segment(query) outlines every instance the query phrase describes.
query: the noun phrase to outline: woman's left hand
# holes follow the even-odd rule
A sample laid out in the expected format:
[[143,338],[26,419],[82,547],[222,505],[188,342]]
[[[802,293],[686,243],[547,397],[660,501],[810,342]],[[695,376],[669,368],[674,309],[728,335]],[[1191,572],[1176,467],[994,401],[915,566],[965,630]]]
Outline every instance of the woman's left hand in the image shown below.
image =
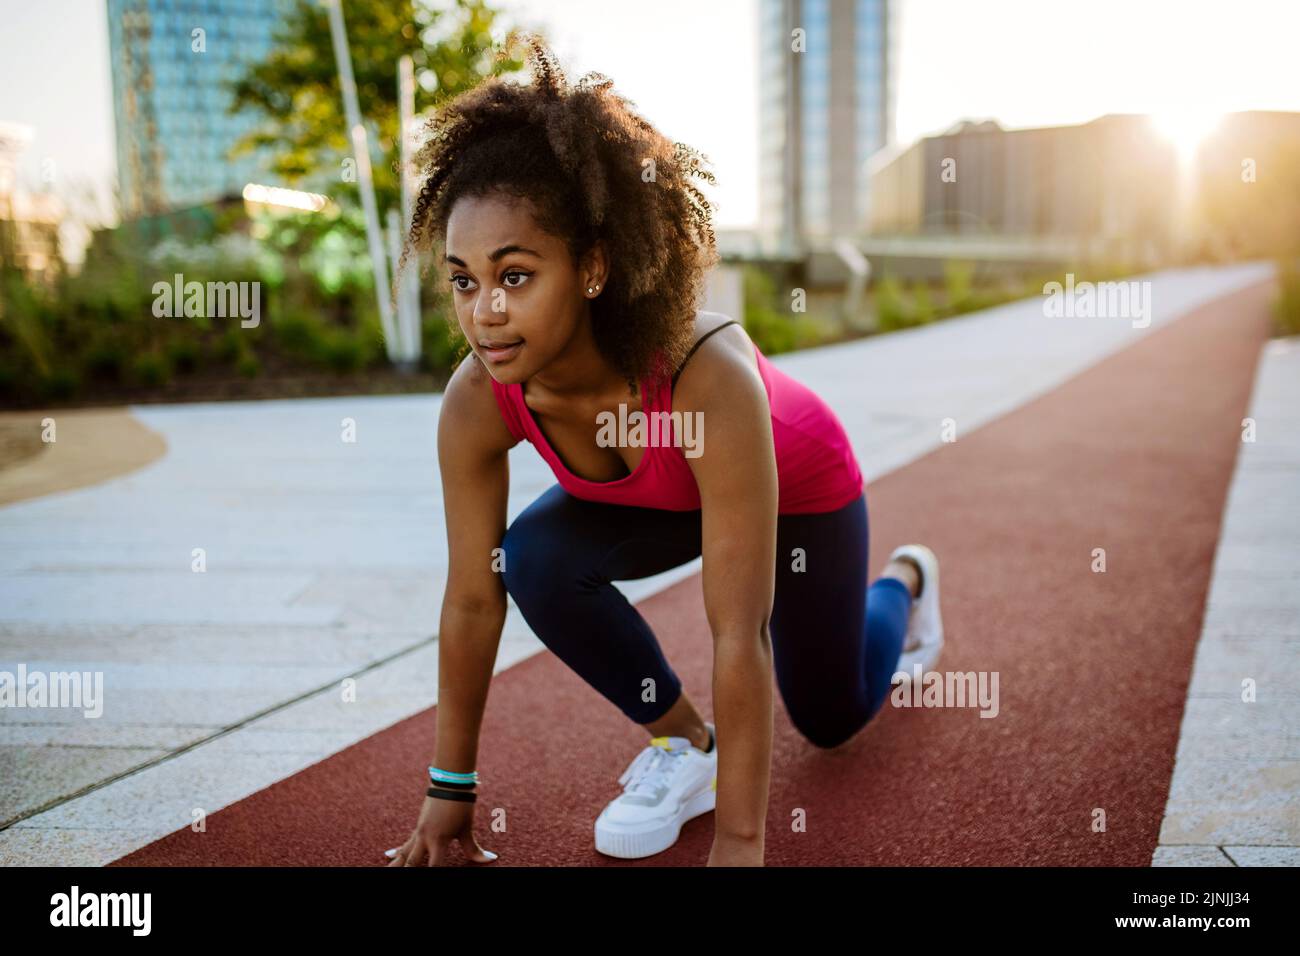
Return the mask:
[[760,867],[764,866],[764,848],[762,840],[747,840],[733,839],[716,835],[706,866],[733,866]]

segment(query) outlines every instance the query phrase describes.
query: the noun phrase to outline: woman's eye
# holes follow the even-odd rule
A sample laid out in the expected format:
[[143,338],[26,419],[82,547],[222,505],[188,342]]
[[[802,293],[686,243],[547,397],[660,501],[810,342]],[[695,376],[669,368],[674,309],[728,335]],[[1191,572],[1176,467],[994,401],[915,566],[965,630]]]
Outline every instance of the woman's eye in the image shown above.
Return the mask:
[[[529,273],[515,271],[507,273],[503,277],[503,284],[510,288],[519,288],[528,277]],[[457,275],[449,278],[449,282],[456,290],[464,292],[469,290],[473,281],[464,275]],[[512,284],[509,281],[512,277],[521,280]]]

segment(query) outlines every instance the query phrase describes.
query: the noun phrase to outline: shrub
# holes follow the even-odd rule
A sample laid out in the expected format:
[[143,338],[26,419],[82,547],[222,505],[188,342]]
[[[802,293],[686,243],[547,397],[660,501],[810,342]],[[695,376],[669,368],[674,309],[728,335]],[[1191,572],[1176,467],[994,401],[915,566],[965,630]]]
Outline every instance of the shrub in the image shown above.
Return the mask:
[[92,341],[87,347],[82,356],[82,367],[85,374],[94,379],[109,381],[120,381],[128,364],[128,351],[121,343],[113,339],[101,337]]
[[62,367],[53,370],[41,380],[40,391],[43,397],[50,399],[69,399],[80,392],[82,384],[81,376],[74,369]]
[[167,358],[173,367],[180,372],[188,372],[194,370],[199,363],[200,351],[198,344],[193,338],[178,338],[169,342],[166,351]]
[[910,312],[910,324],[917,325],[931,323],[936,317],[936,311],[932,303],[928,286],[923,280],[918,280],[914,285],[912,291],[912,300]]
[[973,286],[974,266],[968,262],[953,260],[946,260],[944,266],[945,302],[945,313],[951,315],[959,314],[971,310],[971,301],[973,294]]
[[294,311],[274,321],[273,330],[277,344],[288,356],[319,362],[326,354],[328,345],[323,324],[306,312]]
[[1300,260],[1280,260],[1277,264],[1278,296],[1274,304],[1275,329],[1282,335],[1291,335],[1300,334]]
[[460,333],[455,333],[442,318],[436,316],[430,317],[426,312],[421,330],[422,344],[420,365],[426,372],[442,368],[450,369],[455,361],[458,338],[454,339]]
[[236,371],[242,376],[248,378],[253,378],[260,374],[262,370],[262,366],[260,360],[250,351],[244,351],[238,358],[235,363]]
[[747,333],[765,355],[777,354],[794,348],[799,334],[795,316],[778,308],[775,282],[767,272],[755,266],[745,266],[742,276],[744,305],[744,314],[739,318]]
[[0,342],[10,341],[5,343],[6,350],[13,349],[21,362],[39,378],[47,376],[53,371],[55,354],[46,328],[41,320],[41,304],[34,289],[26,285],[20,274],[6,268],[0,276]]
[[908,326],[908,317],[904,302],[901,284],[893,276],[885,275],[877,284],[875,290],[875,306],[879,331],[886,332],[900,329]]
[[247,347],[241,336],[238,326],[228,328],[218,339],[215,348],[215,354],[221,361],[235,363],[247,352]]
[[154,352],[146,352],[136,356],[131,365],[131,375],[135,382],[146,387],[155,387],[164,385],[170,381],[172,369],[167,359],[164,355]]
[[327,339],[325,347],[325,356],[328,366],[334,371],[340,373],[355,372],[366,365],[367,351],[359,336],[348,332],[340,330],[335,332]]

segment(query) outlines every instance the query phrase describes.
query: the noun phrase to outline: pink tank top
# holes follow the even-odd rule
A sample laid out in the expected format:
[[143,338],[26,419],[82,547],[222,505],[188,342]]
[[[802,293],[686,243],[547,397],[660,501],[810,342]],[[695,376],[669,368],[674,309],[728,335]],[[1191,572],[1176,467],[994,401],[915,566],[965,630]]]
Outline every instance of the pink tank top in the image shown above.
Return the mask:
[[[836,510],[856,499],[864,487],[863,477],[844,428],[831,409],[813,391],[773,366],[754,344],[758,368],[769,397],[779,489],[778,514],[810,514]],[[657,382],[646,379],[641,382],[648,443],[637,469],[623,478],[605,482],[588,481],[569,471],[544,436],[525,400],[521,384],[504,385],[491,378],[491,385],[505,421],[516,442],[529,440],[550,466],[562,487],[577,498],[593,501],[674,511],[696,510],[702,507],[698,487],[686,457],[687,446],[673,440],[676,436],[672,419],[653,412],[671,412],[672,380],[666,376]]]

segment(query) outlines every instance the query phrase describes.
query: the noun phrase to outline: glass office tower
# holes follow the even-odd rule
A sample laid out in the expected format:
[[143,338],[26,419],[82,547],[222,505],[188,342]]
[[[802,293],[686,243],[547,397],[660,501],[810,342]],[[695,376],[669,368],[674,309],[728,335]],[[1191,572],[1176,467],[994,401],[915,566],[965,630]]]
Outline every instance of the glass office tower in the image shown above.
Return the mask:
[[894,139],[897,48],[896,10],[894,0],[759,0],[760,228],[765,249],[779,254],[796,256],[836,238],[861,236],[867,232],[870,190],[867,158]]
[[283,0],[109,0],[107,5],[120,193],[123,218],[132,219],[208,202],[223,196],[238,195],[247,182],[265,180],[265,157],[255,154],[233,161],[227,158],[229,148],[254,126],[255,117],[227,114],[230,95],[227,85],[248,62],[263,58],[271,48],[273,32],[290,5]]

